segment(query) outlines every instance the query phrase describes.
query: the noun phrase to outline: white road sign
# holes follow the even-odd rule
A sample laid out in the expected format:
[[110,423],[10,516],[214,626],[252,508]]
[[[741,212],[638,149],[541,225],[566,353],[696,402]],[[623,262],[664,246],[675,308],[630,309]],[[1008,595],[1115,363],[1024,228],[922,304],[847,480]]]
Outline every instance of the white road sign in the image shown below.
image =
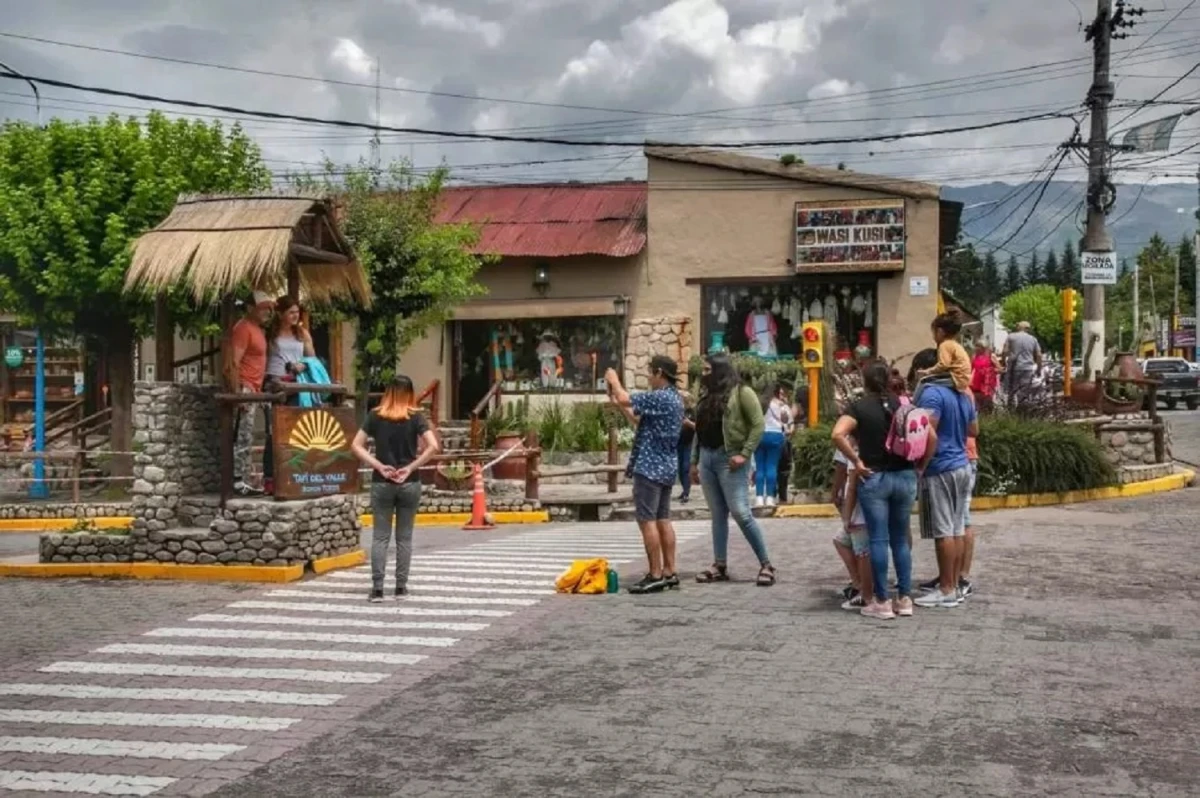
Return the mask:
[[1084,252],[1081,257],[1082,277],[1082,285],[1115,285],[1117,281],[1117,258],[1115,252],[1108,251],[1104,252]]

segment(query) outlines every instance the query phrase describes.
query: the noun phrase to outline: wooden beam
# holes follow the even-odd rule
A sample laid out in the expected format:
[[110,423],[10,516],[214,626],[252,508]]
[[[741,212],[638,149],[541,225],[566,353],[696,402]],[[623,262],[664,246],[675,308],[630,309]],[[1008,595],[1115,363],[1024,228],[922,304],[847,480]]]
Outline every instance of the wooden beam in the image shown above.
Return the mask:
[[[299,302],[300,276],[298,259],[294,255],[288,259],[287,270],[287,296],[293,301]],[[294,247],[299,245],[293,244]]]
[[[168,294],[164,291],[158,293],[155,298],[155,378],[157,382],[174,382],[175,338],[173,320],[171,314]],[[139,378],[136,374],[135,379]]]
[[319,249],[303,244],[293,242],[290,246],[290,252],[294,257],[316,262],[342,265],[349,263],[349,258],[339,253]]

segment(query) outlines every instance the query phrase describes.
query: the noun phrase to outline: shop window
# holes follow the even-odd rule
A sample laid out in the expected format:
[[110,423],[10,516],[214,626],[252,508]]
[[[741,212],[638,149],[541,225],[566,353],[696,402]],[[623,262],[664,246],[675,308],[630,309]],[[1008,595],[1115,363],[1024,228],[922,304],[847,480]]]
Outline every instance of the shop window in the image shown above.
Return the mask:
[[620,369],[623,329],[622,318],[615,316],[596,316],[502,321],[460,321],[459,406],[469,411],[499,376],[507,392],[584,393],[604,392],[603,375],[608,368]]
[[730,283],[705,285],[702,294],[702,318],[703,346],[706,351],[716,347],[738,353],[749,352],[770,357],[796,357],[800,350],[801,324],[811,320],[824,320],[834,339],[836,351],[853,353],[857,358],[876,352],[877,279],[836,279],[803,277],[784,283]]

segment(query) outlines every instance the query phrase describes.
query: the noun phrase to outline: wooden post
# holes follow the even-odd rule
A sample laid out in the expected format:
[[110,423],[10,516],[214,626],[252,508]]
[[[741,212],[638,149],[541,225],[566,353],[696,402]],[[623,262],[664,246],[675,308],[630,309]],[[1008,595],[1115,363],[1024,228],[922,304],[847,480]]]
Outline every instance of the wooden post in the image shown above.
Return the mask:
[[[155,381],[160,382],[174,382],[174,327],[170,309],[169,297],[166,291],[160,291],[155,298],[155,368]],[[134,375],[135,380],[142,379],[143,375]]]
[[[608,429],[607,464],[611,466],[617,465],[619,457],[618,450],[618,432],[616,426],[612,425]],[[610,470],[607,475],[607,493],[616,493],[618,484],[618,473],[614,470]]]
[[233,470],[233,406],[227,402],[218,401],[218,409],[220,444],[220,505],[223,510],[232,494]]
[[527,451],[525,473],[525,497],[527,501],[535,501],[539,500],[540,484],[540,477],[539,473],[541,464],[539,436],[537,430],[531,430],[526,434],[525,445]]
[[299,264],[295,257],[289,257],[287,271],[287,295],[294,301],[299,301],[300,279]]
[[72,472],[73,478],[72,497],[72,501],[77,504],[80,500],[80,482],[82,467],[83,453],[77,450],[72,459]]

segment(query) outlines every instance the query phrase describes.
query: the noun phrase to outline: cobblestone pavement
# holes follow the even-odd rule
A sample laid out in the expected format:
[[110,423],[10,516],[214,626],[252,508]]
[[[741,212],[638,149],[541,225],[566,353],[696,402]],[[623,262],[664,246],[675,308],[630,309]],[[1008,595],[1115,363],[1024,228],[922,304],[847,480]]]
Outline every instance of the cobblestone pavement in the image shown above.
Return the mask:
[[[769,590],[753,586],[754,564],[735,529],[731,546],[736,582],[651,596],[555,597],[544,593],[555,571],[573,556],[600,553],[637,558],[636,533],[630,525],[553,525],[478,538],[426,529],[409,602],[367,605],[361,570],[274,589],[181,585],[129,585],[128,602],[159,598],[139,588],[177,588],[185,598],[158,613],[111,625],[112,634],[51,644],[0,668],[0,794],[80,794],[270,796],[778,795],[1191,796],[1200,773],[1200,559],[1191,556],[1200,489],[1139,500],[979,515],[976,578],[981,592],[961,609],[919,611],[917,617],[879,624],[841,611],[832,595],[842,583],[827,521],[771,521],[764,524],[782,582]],[[98,595],[105,584],[57,583],[36,587],[47,595],[45,611],[28,595],[17,611],[0,595],[5,627],[54,625],[55,589]],[[708,561],[705,522],[680,523],[685,578]],[[115,604],[82,603],[64,625],[85,630],[87,607],[118,614]],[[918,575],[932,571],[931,547],[918,543]],[[639,575],[636,561],[622,570],[626,579]]]
[[1194,411],[1179,410],[1175,411],[1168,411],[1162,410],[1160,415],[1169,422],[1172,436],[1172,447],[1174,456],[1178,459],[1193,465],[1200,465],[1200,410]]

